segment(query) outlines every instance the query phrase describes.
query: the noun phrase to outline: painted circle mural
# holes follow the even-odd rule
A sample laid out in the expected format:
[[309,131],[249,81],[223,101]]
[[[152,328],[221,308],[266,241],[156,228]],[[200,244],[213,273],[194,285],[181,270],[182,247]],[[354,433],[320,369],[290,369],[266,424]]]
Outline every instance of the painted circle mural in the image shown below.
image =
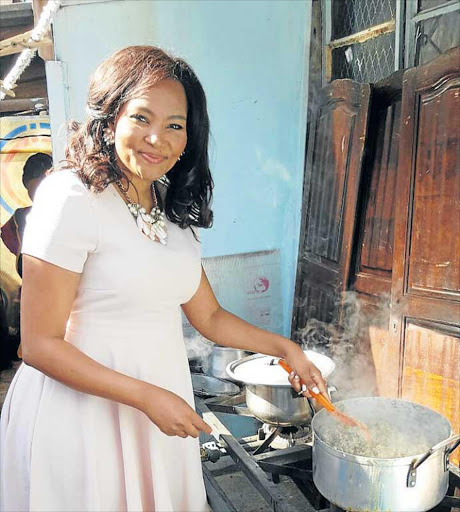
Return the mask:
[[[23,185],[22,180],[23,167],[27,159],[33,154],[40,152],[51,154],[51,139],[49,120],[47,116],[28,116],[26,117],[4,117],[0,119],[0,226],[7,222],[16,209],[30,205],[30,200],[26,190]],[[18,290],[20,285],[20,278],[16,271],[16,258],[0,240],[0,286],[6,294],[8,301],[7,315],[9,325],[16,328],[19,320]]]

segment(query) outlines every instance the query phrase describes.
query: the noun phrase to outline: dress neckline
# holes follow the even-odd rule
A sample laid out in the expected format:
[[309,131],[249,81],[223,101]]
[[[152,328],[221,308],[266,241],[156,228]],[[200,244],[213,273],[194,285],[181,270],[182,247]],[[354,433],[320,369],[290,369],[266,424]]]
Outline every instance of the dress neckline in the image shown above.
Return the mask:
[[[118,198],[115,200],[120,201],[122,206],[125,211],[124,215],[127,215],[134,226],[136,231],[140,232],[137,225],[136,220],[131,213],[128,208],[127,204],[123,198],[116,189],[116,184],[112,182],[108,185],[107,189],[111,188],[110,189],[111,193]],[[165,216],[165,220],[167,227],[169,233],[171,226],[175,224],[171,222]],[[141,233],[143,237],[147,239],[147,237]],[[162,245],[159,242],[158,245]]]
[[125,211],[125,216],[128,215],[131,221],[132,223],[133,221],[137,230],[136,220],[130,212],[127,204],[121,195],[117,192],[115,183],[112,182],[107,186],[111,188],[110,189],[113,195],[116,196],[116,200],[120,202],[122,206]]

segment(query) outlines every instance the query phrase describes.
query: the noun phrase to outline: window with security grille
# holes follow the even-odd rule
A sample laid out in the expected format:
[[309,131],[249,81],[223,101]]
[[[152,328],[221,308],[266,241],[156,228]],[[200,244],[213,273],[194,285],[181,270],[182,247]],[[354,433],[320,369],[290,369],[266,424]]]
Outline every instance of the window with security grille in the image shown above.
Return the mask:
[[333,0],[332,7],[332,38],[337,39],[357,33],[374,26],[395,19],[396,5],[396,0]]
[[395,69],[396,48],[395,43],[395,24],[397,4],[397,0],[324,0],[323,4],[327,12],[330,22],[330,38],[327,53],[327,64],[328,80],[343,78],[350,78],[356,81],[365,83],[378,81],[392,73]]
[[419,3],[419,9],[420,11],[433,8],[436,7],[446,4],[446,0],[419,0],[418,5]]
[[460,11],[456,11],[423,20],[417,23],[416,34],[416,65],[422,65],[437,57],[442,53],[453,47],[460,45]]
[[390,75],[394,70],[395,48],[394,34],[390,33],[372,39],[367,41],[346,46],[335,49],[332,53],[332,78],[350,78],[358,82],[365,83],[374,83],[385,77]]
[[390,75],[396,70],[425,64],[451,48],[460,45],[460,0],[322,0],[322,18],[324,51],[323,72],[323,83],[340,78],[349,78],[359,82],[376,82]]
[[405,67],[422,65],[427,63],[453,47],[460,45],[460,0],[406,0],[405,7],[406,12],[405,19]]

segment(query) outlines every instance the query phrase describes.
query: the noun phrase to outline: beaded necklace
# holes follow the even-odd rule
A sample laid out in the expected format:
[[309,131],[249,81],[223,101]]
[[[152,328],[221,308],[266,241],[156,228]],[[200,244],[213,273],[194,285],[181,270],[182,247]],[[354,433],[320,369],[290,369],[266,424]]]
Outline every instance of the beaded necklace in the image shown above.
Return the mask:
[[145,208],[138,203],[134,203],[131,199],[128,193],[128,188],[125,188],[120,180],[116,180],[115,182],[125,198],[127,202],[128,209],[136,220],[137,225],[140,231],[149,238],[162,244],[162,245],[166,245],[167,241],[167,229],[164,212],[159,208],[155,189],[153,182],[151,186],[151,192],[154,205],[150,213],[147,213]]

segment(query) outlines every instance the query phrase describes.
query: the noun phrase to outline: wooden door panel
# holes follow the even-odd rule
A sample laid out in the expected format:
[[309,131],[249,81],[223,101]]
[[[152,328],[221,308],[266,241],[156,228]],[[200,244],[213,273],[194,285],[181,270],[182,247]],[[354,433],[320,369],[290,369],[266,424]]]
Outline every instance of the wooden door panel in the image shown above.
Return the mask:
[[458,118],[460,103],[460,48],[454,48],[426,65],[408,70],[404,75],[400,151],[398,168],[391,306],[391,326],[394,342],[401,347],[399,390],[402,397],[430,406],[448,417],[455,432],[460,431],[460,258],[460,159],[459,155],[460,129]]
[[[305,248],[307,252],[326,260],[333,267],[333,263],[339,263],[341,244],[343,215],[349,169],[348,165],[353,134],[355,112],[349,109],[345,101],[330,101],[320,112],[314,151],[320,157],[314,159],[314,172],[311,179],[310,194],[307,204],[307,211],[308,225]],[[333,135],[337,131],[341,136]]]
[[399,347],[392,343],[391,337],[387,325],[378,325],[371,323],[368,329],[369,341],[371,348],[371,357],[375,368],[376,380],[376,395],[386,397],[398,397],[399,356]]
[[395,342],[389,330],[389,300],[391,293],[394,229],[394,213],[396,197],[396,181],[400,134],[400,124],[403,70],[372,86],[369,120],[369,128],[360,197],[358,230],[356,237],[353,271],[350,280],[350,287],[356,291],[362,310],[360,321],[359,338],[354,341],[356,350],[367,356],[365,367],[375,367],[375,381],[373,389],[368,388],[368,392],[373,392],[380,396],[394,397],[398,396],[400,349],[399,343]]
[[314,318],[322,322],[329,323],[334,320],[335,303],[333,299],[333,290],[322,287],[321,285],[317,286],[313,283],[307,280],[303,282],[304,287],[302,291],[303,302],[299,306],[299,321],[302,325],[306,325],[308,319]]
[[378,275],[391,279],[394,226],[394,213],[396,178],[396,168],[399,143],[399,131],[397,127],[400,117],[400,102],[389,106],[376,121],[372,128],[376,130],[376,148],[370,172],[371,180],[365,217],[365,221],[361,246],[361,255],[359,271],[367,274]]
[[[408,70],[405,75],[401,127],[401,146],[408,149],[401,152],[398,164],[398,195],[396,209],[394,263],[392,289],[392,303],[396,317],[419,317],[418,309],[422,307],[426,311],[442,309],[443,321],[459,324],[460,274],[460,164],[459,148],[460,134],[458,119],[460,101],[460,48],[455,48],[424,66]],[[403,326],[400,321],[395,331],[401,332]],[[436,320],[436,315],[429,314],[428,318]]]
[[299,340],[299,333],[310,319],[333,321],[340,303],[340,292],[346,289],[350,271],[351,253],[355,228],[357,203],[366,130],[370,88],[368,84],[359,84],[349,80],[338,80],[323,89],[310,131],[305,175],[303,208],[296,288],[297,303],[295,304],[292,327],[292,336]]
[[398,71],[386,79],[374,85],[372,89],[369,124],[369,131],[363,175],[359,223],[354,270],[350,285],[359,293],[378,298],[390,295],[392,274],[394,229],[394,216],[396,192],[396,180],[400,133],[401,101],[403,71]]
[[395,397],[398,395],[399,357],[399,347],[393,341],[388,329],[389,321],[389,309],[385,308],[380,305],[373,305],[361,300],[362,304],[363,317],[367,322],[360,331],[361,333],[361,338],[358,343],[360,347],[369,346],[369,361],[368,365],[372,364],[375,369],[375,377],[374,392],[376,396]]
[[430,90],[420,93],[418,124],[418,142],[414,172],[415,180],[413,196],[413,228],[409,243],[408,294],[425,294],[453,300],[460,300],[460,163],[459,129],[460,97],[460,83],[456,80],[450,80],[448,84],[435,94]]
[[372,116],[375,141],[375,150],[369,171],[371,176],[370,189],[366,206],[364,230],[361,245],[361,257],[359,270],[391,278],[394,225],[394,213],[396,178],[396,169],[399,144],[400,99],[394,103],[390,103],[385,109],[381,109]]
[[[430,407],[447,417],[451,423],[454,432],[460,432],[460,328],[455,328],[433,322],[426,322],[420,323],[407,318],[404,334],[404,345],[401,396],[405,399],[417,402]],[[460,449],[454,454],[458,461]]]

